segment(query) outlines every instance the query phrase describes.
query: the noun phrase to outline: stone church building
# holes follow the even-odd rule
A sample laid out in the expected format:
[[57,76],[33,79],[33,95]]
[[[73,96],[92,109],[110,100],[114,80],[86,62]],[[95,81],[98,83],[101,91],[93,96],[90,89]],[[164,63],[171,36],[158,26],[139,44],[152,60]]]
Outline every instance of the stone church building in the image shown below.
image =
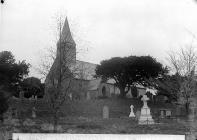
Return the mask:
[[[51,86],[50,85],[53,83],[57,83],[58,75],[58,71],[62,68],[59,68],[60,62],[60,61],[64,61],[62,63],[66,62],[68,64],[66,64],[69,68],[74,74],[72,81],[73,81],[71,86],[72,88],[69,93],[68,96],[71,98],[78,98],[93,99],[99,97],[109,97],[120,94],[120,93],[119,89],[113,84],[115,83],[113,79],[111,79],[106,82],[102,82],[101,78],[95,78],[95,70],[97,65],[92,63],[81,61],[76,59],[76,44],[71,34],[67,18],[66,19],[63,26],[63,27],[61,31],[61,35],[58,42],[57,43],[57,51],[56,58],[46,78],[45,83],[46,88]],[[132,96],[131,91],[129,91],[128,96],[130,97]],[[66,83],[62,85],[62,87],[67,86],[65,85],[69,83],[64,82]]]

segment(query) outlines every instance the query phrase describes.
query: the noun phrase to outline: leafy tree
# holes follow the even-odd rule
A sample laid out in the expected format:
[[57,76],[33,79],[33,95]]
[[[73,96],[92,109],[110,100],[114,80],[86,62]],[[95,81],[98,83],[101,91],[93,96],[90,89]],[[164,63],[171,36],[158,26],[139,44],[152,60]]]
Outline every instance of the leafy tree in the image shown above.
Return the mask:
[[130,56],[128,57],[123,57],[125,58],[118,57],[110,58],[112,59],[102,61],[101,64],[96,67],[96,76],[101,77],[103,78],[101,79],[114,79],[115,81],[116,86],[120,89],[120,94],[123,98],[127,94],[130,89],[130,85],[134,85],[137,83],[145,86],[149,86],[149,84],[146,79],[152,78],[156,78],[161,77],[167,72],[167,68],[163,68],[163,66],[153,58],[150,56]]
[[1,52],[0,53],[0,81],[1,85],[7,86],[11,88],[12,88],[20,83],[24,77],[25,76],[28,74],[29,70],[29,68],[30,64],[27,64],[24,60],[17,63],[13,55],[10,51],[3,51]]
[[25,79],[24,79],[21,84],[23,90],[27,92],[25,92],[25,97],[29,98],[30,97],[33,95],[33,96],[37,95],[36,96],[40,95],[41,92],[43,88],[42,89],[42,85],[40,79],[39,79],[35,77],[29,77]]
[[183,81],[185,77],[181,77],[180,75],[176,74],[172,75],[165,75],[161,78],[155,79],[149,79],[149,84],[156,88],[158,91],[157,95],[163,95],[167,97],[171,101],[177,101],[178,97],[178,94],[180,91],[181,84],[180,81]]

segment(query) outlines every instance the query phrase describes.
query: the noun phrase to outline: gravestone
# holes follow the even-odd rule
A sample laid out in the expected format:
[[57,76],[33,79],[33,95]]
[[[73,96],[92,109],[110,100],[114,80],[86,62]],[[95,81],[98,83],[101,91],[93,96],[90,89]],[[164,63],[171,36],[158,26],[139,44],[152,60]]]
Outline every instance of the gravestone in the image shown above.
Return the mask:
[[172,115],[171,110],[166,110],[166,117],[171,117]]
[[[45,131],[53,131],[54,129],[54,125],[49,123],[45,123],[41,124],[41,129]],[[57,132],[61,132],[60,133],[64,131],[64,130],[61,125],[57,125],[56,128]]]
[[104,106],[103,109],[103,119],[108,119],[109,117],[109,110],[108,106]]
[[32,109],[32,118],[36,118],[36,108],[34,106]]
[[71,93],[68,95],[71,101],[73,98],[72,93]]
[[36,124],[33,120],[29,119],[26,119],[23,123],[24,126],[34,126]]
[[142,99],[141,99],[143,102],[143,107],[141,108],[141,112],[140,117],[138,121],[138,124],[144,125],[145,124],[154,124],[154,119],[153,121],[150,111],[150,109],[147,105],[147,101],[150,99],[146,96],[148,95],[143,95]]
[[21,90],[19,93],[19,97],[22,101],[24,98],[24,91]]
[[165,117],[164,110],[161,110],[160,113],[160,118],[164,118]]
[[89,100],[91,99],[90,94],[90,92],[87,92],[87,94],[86,99]]
[[130,107],[131,110],[130,111],[129,117],[135,117],[135,115],[133,111],[134,106],[132,104]]

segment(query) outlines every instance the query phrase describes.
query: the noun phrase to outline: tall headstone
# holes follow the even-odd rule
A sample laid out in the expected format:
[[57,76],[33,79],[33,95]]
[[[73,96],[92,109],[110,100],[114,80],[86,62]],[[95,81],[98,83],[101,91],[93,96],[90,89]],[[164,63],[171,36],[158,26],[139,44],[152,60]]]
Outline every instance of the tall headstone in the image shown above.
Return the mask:
[[132,104],[130,107],[130,112],[129,117],[135,117],[135,115],[133,111],[134,106]]
[[160,118],[164,118],[165,117],[164,110],[161,110],[160,113]]
[[32,109],[32,118],[36,118],[36,108],[34,106]]
[[91,99],[90,92],[88,91],[86,95],[86,99],[89,100]]
[[24,98],[24,91],[22,89],[19,93],[19,97],[22,101]]
[[141,125],[148,124],[154,124],[154,120],[153,120],[150,112],[150,108],[148,107],[147,102],[149,99],[147,96],[148,95],[143,95],[142,99],[141,99],[143,102],[143,107],[141,108],[141,112],[140,117],[138,121],[138,124],[143,124]]
[[104,106],[103,109],[103,119],[108,119],[109,117],[109,107],[108,106]]
[[70,100],[74,99],[73,98],[73,96],[71,92],[68,96],[69,96]]

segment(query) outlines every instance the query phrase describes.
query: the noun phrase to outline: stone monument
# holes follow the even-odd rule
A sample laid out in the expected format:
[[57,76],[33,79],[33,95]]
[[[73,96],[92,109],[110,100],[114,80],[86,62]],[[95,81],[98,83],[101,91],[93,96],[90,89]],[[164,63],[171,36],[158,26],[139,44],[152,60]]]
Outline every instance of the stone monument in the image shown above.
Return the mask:
[[164,110],[161,110],[160,113],[160,118],[163,118],[161,119],[165,118]]
[[19,97],[22,101],[24,98],[24,91],[22,89],[19,93]]
[[132,104],[130,107],[131,111],[130,112],[129,117],[135,117],[135,115],[133,111],[134,106]]
[[153,121],[150,111],[150,109],[147,105],[147,101],[150,99],[146,96],[148,95],[143,95],[142,99],[141,99],[143,102],[143,107],[141,108],[141,112],[138,122],[138,124],[144,125],[145,124],[154,124],[154,119]]
[[89,100],[91,99],[90,92],[87,92],[87,94],[86,99]]
[[109,110],[108,106],[104,106],[103,109],[103,119],[108,119],[109,117]]

